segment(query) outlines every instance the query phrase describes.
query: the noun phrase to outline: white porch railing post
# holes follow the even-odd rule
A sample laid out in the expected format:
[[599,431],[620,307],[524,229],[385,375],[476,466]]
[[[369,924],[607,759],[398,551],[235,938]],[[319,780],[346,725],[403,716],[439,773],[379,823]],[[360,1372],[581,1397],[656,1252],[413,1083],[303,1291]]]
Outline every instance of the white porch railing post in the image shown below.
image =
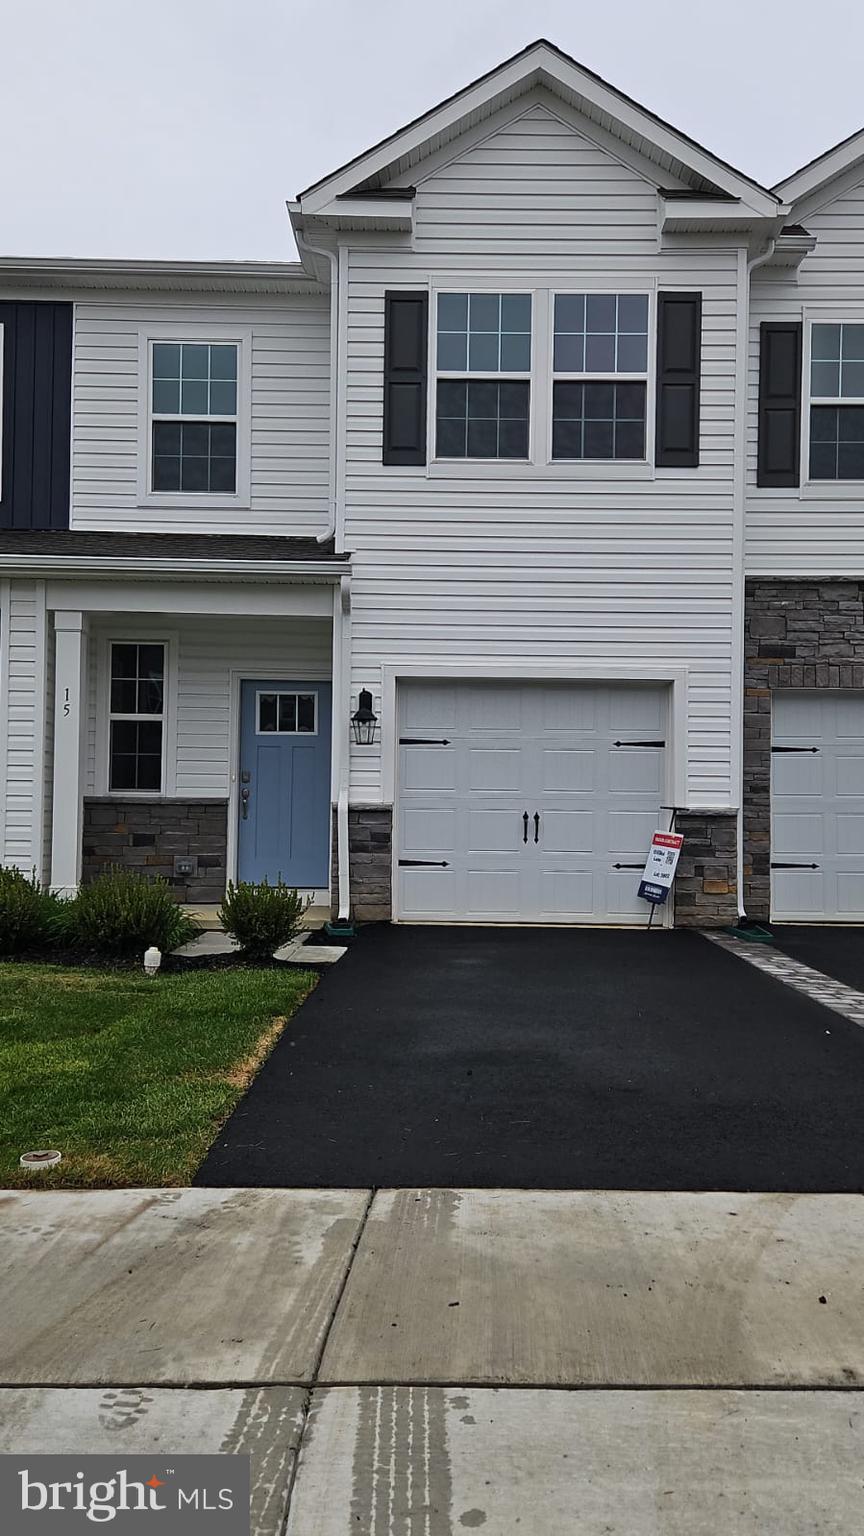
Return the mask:
[[55,664],[55,697],[51,871],[51,889],[64,894],[75,894],[81,879],[84,774],[83,770],[86,703],[87,617],[81,611],[58,611],[54,614],[56,643]]

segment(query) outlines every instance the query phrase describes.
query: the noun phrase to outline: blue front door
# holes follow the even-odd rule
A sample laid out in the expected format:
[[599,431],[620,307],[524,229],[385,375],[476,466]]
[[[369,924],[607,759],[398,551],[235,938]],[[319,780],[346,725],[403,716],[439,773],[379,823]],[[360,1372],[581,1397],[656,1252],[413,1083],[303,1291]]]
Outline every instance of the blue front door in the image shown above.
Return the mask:
[[331,684],[264,681],[244,681],[241,686],[241,709],[238,879],[244,881],[282,880],[296,889],[329,887],[330,802]]

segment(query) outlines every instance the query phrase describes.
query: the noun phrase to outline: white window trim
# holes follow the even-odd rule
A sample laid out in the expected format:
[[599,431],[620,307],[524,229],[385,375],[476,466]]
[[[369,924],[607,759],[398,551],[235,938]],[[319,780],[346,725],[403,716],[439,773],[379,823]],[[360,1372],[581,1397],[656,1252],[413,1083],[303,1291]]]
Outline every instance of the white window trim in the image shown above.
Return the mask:
[[[428,349],[427,463],[416,472],[428,479],[512,479],[533,478],[598,481],[645,481],[681,473],[655,468],[653,449],[656,432],[656,329],[658,278],[647,274],[632,280],[621,274],[584,272],[578,275],[545,273],[531,283],[505,284],[491,276],[431,283],[429,290]],[[553,306],[555,293],[631,293],[649,296],[648,366],[646,400],[646,458],[642,460],[567,460],[551,458],[552,418]],[[532,299],[532,361],[528,459],[456,459],[435,457],[435,430],[437,411],[437,303],[439,294],[464,292],[529,293]],[[498,379],[527,378],[525,374],[476,375]],[[691,291],[663,282],[663,292]],[[624,382],[633,377],[643,382],[643,375],[619,375]],[[465,377],[444,370],[441,377]]]
[[802,312],[803,326],[802,349],[802,416],[800,438],[799,496],[803,499],[853,499],[860,504],[863,478],[842,480],[811,479],[809,466],[810,448],[810,414],[812,404],[834,404],[864,405],[864,397],[849,398],[841,401],[811,395],[812,328],[814,324],[864,324],[864,303],[850,301],[841,308],[805,307]]
[[[317,736],[319,732],[319,697],[317,688],[304,688],[256,689],[255,714],[255,734],[262,737],[279,739],[292,738],[308,738]],[[261,731],[260,726],[260,704],[261,698],[275,693],[277,699],[283,695],[292,695],[297,698],[301,696],[312,696],[314,704],[314,728],[310,731],[283,731],[278,729],[274,731]]]
[[[97,654],[95,793],[98,797],[119,800],[159,801],[176,795],[177,724],[177,633],[160,631],[148,634],[137,630],[112,631],[100,638]],[[164,648],[165,661],[162,724],[162,785],[159,791],[143,790],[111,790],[109,786],[110,762],[110,728],[111,646],[123,644],[161,644]]]
[[811,304],[787,312],[777,317],[794,321],[800,319],[802,323],[801,425],[799,453],[799,486],[785,491],[772,488],[750,486],[750,494],[761,500],[784,497],[806,501],[851,501],[860,506],[862,493],[862,481],[809,480],[809,469],[811,328],[814,323],[864,324],[864,302],[849,299],[839,306],[835,303],[829,305]]
[[[650,450],[655,440],[656,362],[657,349],[656,328],[656,284],[648,281],[638,285],[627,283],[616,284],[614,288],[592,286],[580,280],[579,284],[570,282],[549,290],[547,319],[549,360],[547,380],[546,462],[550,465],[572,468],[586,466],[595,473],[602,468],[620,469],[623,464],[642,470],[653,469],[653,454]],[[557,295],[609,293],[646,297],[648,304],[646,370],[638,373],[554,372],[554,303]],[[569,459],[552,456],[554,382],[644,383],[646,387],[645,430],[645,450],[641,459]]]
[[[536,315],[538,294],[530,285],[485,288],[463,282],[459,285],[432,286],[430,316],[431,335],[429,345],[431,387],[427,426],[427,462],[447,466],[481,465],[526,466],[534,463],[534,416]],[[451,293],[461,294],[473,292],[492,294],[507,297],[527,295],[531,301],[531,323],[530,342],[531,366],[528,371],[506,370],[493,371],[439,370],[437,366],[437,316],[439,295]],[[437,386],[439,378],[446,380],[493,382],[527,382],[529,386],[528,453],[526,458],[477,458],[438,456],[436,452],[437,422]]]
[[[188,324],[154,322],[138,329],[138,448],[137,485],[139,506],[204,510],[247,509],[251,504],[251,374],[252,328],[196,322]],[[236,489],[234,493],[214,492],[156,492],[151,489],[152,469],[152,345],[163,341],[236,345],[238,350],[237,389],[237,438]]]

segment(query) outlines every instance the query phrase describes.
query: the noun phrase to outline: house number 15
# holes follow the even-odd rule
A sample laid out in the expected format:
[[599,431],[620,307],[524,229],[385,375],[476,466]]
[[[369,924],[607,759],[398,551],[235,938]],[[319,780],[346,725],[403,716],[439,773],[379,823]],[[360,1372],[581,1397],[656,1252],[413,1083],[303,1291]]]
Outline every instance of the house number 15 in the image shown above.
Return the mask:
[[63,709],[64,717],[68,717],[71,712],[70,691],[68,687],[65,690]]

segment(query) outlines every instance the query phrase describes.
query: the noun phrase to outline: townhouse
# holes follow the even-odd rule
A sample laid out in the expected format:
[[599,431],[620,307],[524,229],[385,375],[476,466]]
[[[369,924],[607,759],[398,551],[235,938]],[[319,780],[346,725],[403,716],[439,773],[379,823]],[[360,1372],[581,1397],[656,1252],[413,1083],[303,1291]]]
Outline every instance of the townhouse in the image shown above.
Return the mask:
[[228,879],[284,878],[342,917],[444,922],[647,924],[637,882],[653,830],[674,824],[686,837],[667,924],[725,924],[738,917],[862,921],[864,909],[864,134],[774,188],[763,188],[542,40],[301,194],[288,208],[301,260],[290,264],[0,260],[3,379],[0,520],[0,861],[31,869],[65,892],[114,863],[166,876],[184,902],[217,903]]

